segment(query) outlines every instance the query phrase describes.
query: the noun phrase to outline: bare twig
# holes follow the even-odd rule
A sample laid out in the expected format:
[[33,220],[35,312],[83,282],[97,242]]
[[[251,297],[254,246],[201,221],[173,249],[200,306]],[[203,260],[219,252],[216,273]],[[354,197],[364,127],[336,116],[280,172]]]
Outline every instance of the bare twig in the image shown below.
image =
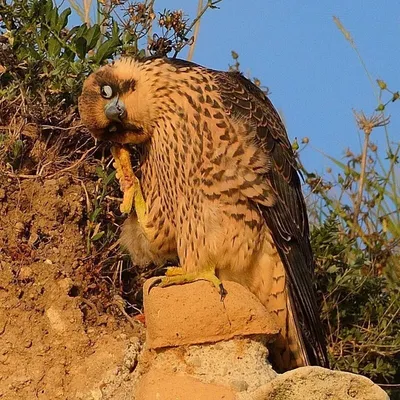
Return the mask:
[[51,178],[61,173],[63,173],[72,169],[76,167],[84,161],[90,153],[92,153],[96,150],[98,146],[96,145],[87,150],[81,157],[79,157],[81,158],[71,165],[48,176]]
[[[358,188],[358,192],[354,207],[354,216],[353,221],[355,226],[358,226],[358,218],[360,211],[364,189],[365,181],[367,160],[369,145],[370,136],[374,128],[379,127],[386,126],[389,122],[389,118],[385,118],[382,114],[375,114],[370,117],[366,117],[363,112],[357,113],[359,112],[354,111],[355,118],[360,129],[364,130],[364,142],[362,154],[361,159],[361,167],[359,183]],[[354,230],[352,234],[355,234]]]
[[376,90],[376,87],[375,82],[372,77],[359,51],[353,38],[350,33],[344,26],[341,21],[338,17],[334,16],[333,18],[334,22],[345,38],[350,44],[353,49],[356,53],[363,68],[370,82],[375,96],[376,96],[378,100],[379,102],[379,96]]
[[385,389],[400,389],[400,384],[384,384],[378,383],[377,385]]
[[203,0],[199,0],[198,2],[197,15],[196,22],[194,27],[193,40],[192,45],[190,46],[188,55],[187,59],[188,61],[192,61],[196,44],[199,32],[201,19],[200,20],[199,16],[202,11],[203,7]]
[[[364,136],[364,141],[362,153],[361,166],[361,170],[358,188],[358,192],[354,207],[354,212],[353,221],[355,226],[359,225],[358,224],[358,218],[362,202],[365,181],[366,169],[367,159],[369,143],[370,134],[364,131],[365,135]],[[354,235],[356,231],[352,231]]]
[[[217,0],[211,1],[213,0],[208,0],[206,4],[201,10],[198,14],[197,16],[186,30],[184,34],[185,37],[193,28],[202,17],[209,8],[217,8],[216,4],[220,3],[223,0]],[[177,50],[176,50],[172,58],[176,58],[176,55],[177,57],[179,51]]]

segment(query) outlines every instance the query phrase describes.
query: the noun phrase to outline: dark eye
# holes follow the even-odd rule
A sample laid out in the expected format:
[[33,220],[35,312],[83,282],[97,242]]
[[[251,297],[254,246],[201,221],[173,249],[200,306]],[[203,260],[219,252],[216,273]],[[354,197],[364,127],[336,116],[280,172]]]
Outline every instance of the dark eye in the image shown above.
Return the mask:
[[103,98],[108,99],[112,98],[113,96],[113,92],[112,88],[109,85],[105,85],[101,87],[101,94]]

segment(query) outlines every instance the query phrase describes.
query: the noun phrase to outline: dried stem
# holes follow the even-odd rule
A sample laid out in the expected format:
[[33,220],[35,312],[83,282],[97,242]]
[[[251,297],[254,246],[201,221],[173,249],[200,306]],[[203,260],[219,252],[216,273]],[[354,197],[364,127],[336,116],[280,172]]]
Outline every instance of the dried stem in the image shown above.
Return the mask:
[[[197,17],[193,20],[192,24],[186,29],[184,36],[186,36],[193,28],[203,16],[206,11],[210,8],[217,8],[216,5],[217,4],[221,2],[223,0],[217,0],[211,1],[213,0],[208,0],[206,4],[198,13]],[[175,52],[172,58],[176,58],[176,55],[177,57],[179,51],[175,51]]]
[[[353,221],[355,227],[359,227],[358,220],[359,215],[362,202],[362,198],[364,190],[366,175],[366,169],[368,152],[370,136],[374,128],[379,127],[386,126],[389,122],[389,118],[385,118],[383,114],[375,114],[367,118],[363,112],[358,113],[354,111],[355,118],[360,129],[362,129],[364,133],[364,142],[362,154],[361,159],[361,166],[357,197],[355,201],[354,208],[354,216]],[[353,230],[353,234],[355,233]]]
[[[148,29],[147,36],[147,45],[145,51],[146,52],[146,56],[150,56],[149,45],[151,44],[153,36],[153,22],[151,22]],[[153,13],[155,0],[151,0],[147,6]]]
[[353,49],[356,53],[363,68],[371,84],[372,89],[378,101],[379,101],[379,94],[377,93],[375,83],[358,49],[354,40],[349,31],[345,28],[343,24],[339,18],[334,16],[333,18],[334,22],[345,38],[350,44]]
[[190,62],[193,58],[195,48],[199,32],[200,25],[201,19],[199,16],[202,11],[203,7],[203,0],[199,0],[198,3],[197,13],[196,22],[194,27],[193,42],[191,46],[190,47],[187,59]]
[[91,24],[90,16],[90,12],[92,1],[92,0],[83,0],[84,10],[84,21],[89,27]]
[[364,141],[361,161],[361,165],[360,178],[358,188],[358,192],[354,208],[354,225],[358,226],[358,218],[360,211],[365,182],[366,168],[368,151],[370,135],[370,132],[364,131]]

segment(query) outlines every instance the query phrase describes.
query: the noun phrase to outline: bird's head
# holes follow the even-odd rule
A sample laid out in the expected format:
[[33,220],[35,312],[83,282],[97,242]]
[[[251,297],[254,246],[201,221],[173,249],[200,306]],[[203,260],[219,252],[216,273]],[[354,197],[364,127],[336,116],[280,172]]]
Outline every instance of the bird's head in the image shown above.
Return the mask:
[[150,138],[157,111],[154,106],[153,85],[149,78],[148,67],[143,63],[129,59],[122,59],[112,64],[102,67],[88,77],[84,83],[82,93],[79,99],[79,110],[82,122],[89,130],[93,136],[101,140],[109,140],[114,142],[135,144],[142,143]]

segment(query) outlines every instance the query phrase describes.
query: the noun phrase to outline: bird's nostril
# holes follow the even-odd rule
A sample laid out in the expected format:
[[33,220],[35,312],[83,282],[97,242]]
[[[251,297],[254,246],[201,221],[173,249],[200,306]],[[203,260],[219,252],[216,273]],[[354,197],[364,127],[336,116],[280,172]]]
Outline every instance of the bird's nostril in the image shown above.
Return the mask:
[[119,112],[119,116],[120,118],[124,118],[126,115],[126,109],[124,107],[120,107],[118,108]]

